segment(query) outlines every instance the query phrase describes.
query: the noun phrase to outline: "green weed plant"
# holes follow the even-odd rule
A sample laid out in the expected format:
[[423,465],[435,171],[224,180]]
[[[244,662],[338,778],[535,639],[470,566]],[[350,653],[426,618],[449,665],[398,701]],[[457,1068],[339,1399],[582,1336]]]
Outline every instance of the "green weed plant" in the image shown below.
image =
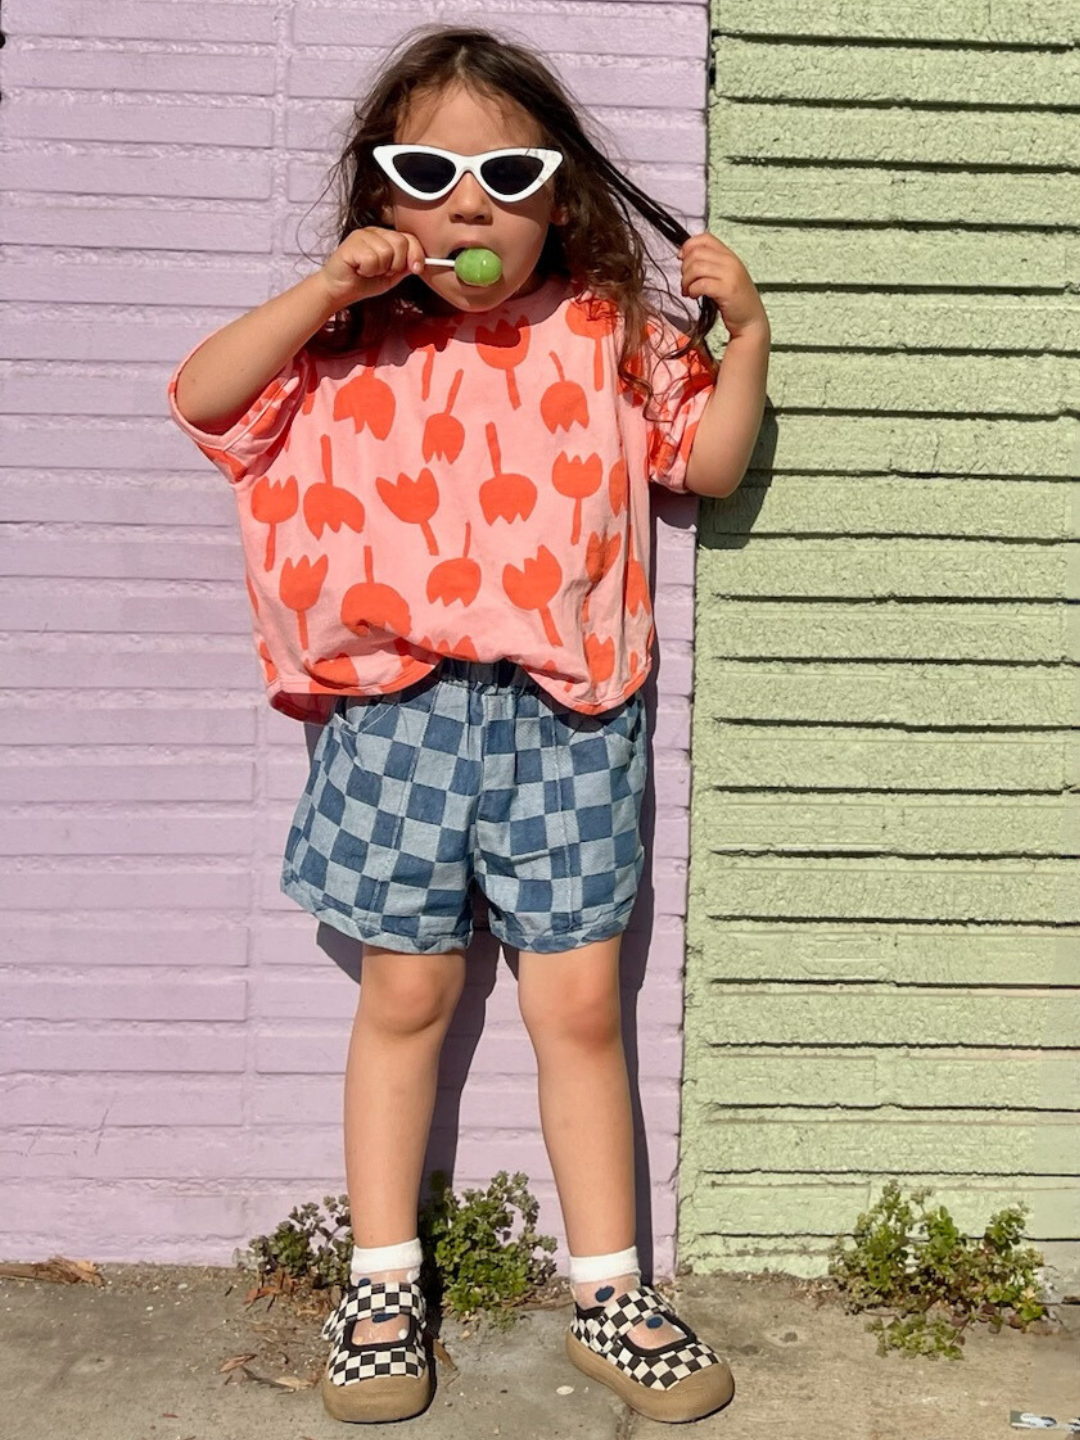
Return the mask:
[[966,1330],[974,1322],[988,1323],[997,1333],[1005,1323],[1022,1330],[1047,1313],[1038,1299],[1039,1286],[1034,1270],[1043,1264],[1043,1255],[1034,1248],[1020,1246],[1028,1207],[1016,1204],[993,1214],[980,1239],[972,1240],[961,1232],[942,1204],[930,1210],[923,1203],[933,1192],[928,1186],[912,1191],[910,1201],[902,1199],[898,1182],[889,1180],[877,1205],[858,1216],[851,1249],[845,1248],[843,1235],[837,1235],[829,1251],[829,1274],[840,1288],[849,1314],[877,1307],[900,1312],[886,1324],[880,1315],[865,1327],[876,1334],[878,1355],[894,1349],[904,1354],[961,1360]]
[[[423,1255],[420,1283],[429,1299],[465,1321],[485,1316],[498,1328],[506,1328],[516,1320],[515,1308],[548,1279],[555,1269],[549,1256],[558,1246],[554,1238],[536,1233],[539,1204],[528,1190],[528,1176],[517,1171],[511,1179],[505,1170],[496,1175],[486,1190],[466,1189],[461,1199],[453,1193],[444,1170],[430,1175],[430,1197],[419,1211],[418,1229]],[[249,1242],[249,1256],[264,1279],[317,1290],[344,1289],[349,1279],[353,1241],[348,1196],[323,1196],[322,1209],[313,1201],[295,1207],[270,1235],[259,1235]],[[522,1223],[517,1238],[511,1238],[516,1210]]]

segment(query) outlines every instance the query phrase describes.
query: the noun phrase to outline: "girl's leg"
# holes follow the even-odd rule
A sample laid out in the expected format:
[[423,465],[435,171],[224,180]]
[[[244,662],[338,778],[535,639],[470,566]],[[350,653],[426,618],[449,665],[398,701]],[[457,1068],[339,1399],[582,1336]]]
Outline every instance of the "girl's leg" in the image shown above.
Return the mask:
[[[346,1068],[344,1109],[346,1173],[355,1246],[365,1250],[397,1245],[417,1237],[419,1191],[436,1094],[438,1067],[442,1044],[465,982],[465,957],[462,951],[421,955],[400,953],[364,944],[359,1003],[353,1025]],[[371,1317],[355,1322],[353,1334],[357,1343],[390,1338]],[[408,1278],[407,1268],[368,1271],[369,1278],[383,1280]]]
[[[557,1186],[570,1252],[575,1257],[607,1256],[634,1247],[636,1227],[632,1112],[620,1020],[619,959],[622,935],[560,954],[521,952],[519,970],[519,1006],[537,1056],[542,1130]],[[572,1286],[578,1304],[591,1307],[601,1302],[595,1292],[613,1285],[612,1298],[639,1281],[639,1273],[625,1271]],[[651,1330],[642,1321],[629,1332],[635,1342],[650,1348],[681,1337],[668,1323]]]

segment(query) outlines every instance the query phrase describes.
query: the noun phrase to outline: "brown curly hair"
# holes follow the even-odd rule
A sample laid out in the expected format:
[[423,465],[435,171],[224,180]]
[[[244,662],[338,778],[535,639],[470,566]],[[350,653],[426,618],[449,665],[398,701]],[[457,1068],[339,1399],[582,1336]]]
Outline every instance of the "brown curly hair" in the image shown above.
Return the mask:
[[[327,255],[355,229],[384,225],[382,210],[391,200],[390,182],[371,157],[374,145],[392,142],[413,98],[461,83],[477,94],[512,100],[532,117],[542,133],[539,145],[559,149],[565,158],[555,174],[554,204],[564,206],[566,223],[550,226],[537,266],[540,277],[564,276],[578,295],[586,289],[615,304],[625,321],[618,371],[625,385],[648,401],[654,394],[639,354],[649,336],[647,322],[662,313],[648,292],[645,245],[631,219],[631,208],[672,244],[682,244],[690,235],[676,219],[618,171],[586,133],[583,121],[562,84],[533,52],[483,29],[458,26],[422,25],[408,32],[386,59],[367,96],[355,105],[353,125],[343,152],[331,170],[328,185],[336,189],[335,235]],[[419,276],[410,275],[389,291],[340,311],[308,343],[312,349],[337,353],[379,340],[404,319],[428,313],[429,290]],[[681,324],[687,340],[663,358],[674,359],[694,350],[713,379],[719,366],[703,342],[719,315],[715,302],[703,296],[694,322]],[[666,298],[675,299],[665,280]]]

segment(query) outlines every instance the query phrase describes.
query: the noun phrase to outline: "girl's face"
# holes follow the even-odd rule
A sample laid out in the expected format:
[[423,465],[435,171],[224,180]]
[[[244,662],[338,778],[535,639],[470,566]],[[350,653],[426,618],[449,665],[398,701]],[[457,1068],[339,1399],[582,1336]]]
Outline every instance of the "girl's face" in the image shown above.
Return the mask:
[[[537,192],[518,202],[500,202],[488,194],[473,175],[465,171],[452,191],[434,201],[415,199],[391,181],[392,203],[383,213],[384,222],[419,239],[427,256],[444,258],[457,247],[479,245],[496,252],[502,263],[502,278],[486,288],[462,284],[450,267],[425,267],[420,278],[449,307],[472,312],[491,310],[515,295],[534,291],[543,281],[535,272],[550,223],[561,224],[565,214],[554,206],[554,175]],[[469,155],[506,147],[543,145],[543,139],[533,118],[509,98],[495,99],[475,94],[458,85],[415,100],[394,136],[395,143],[429,145]]]

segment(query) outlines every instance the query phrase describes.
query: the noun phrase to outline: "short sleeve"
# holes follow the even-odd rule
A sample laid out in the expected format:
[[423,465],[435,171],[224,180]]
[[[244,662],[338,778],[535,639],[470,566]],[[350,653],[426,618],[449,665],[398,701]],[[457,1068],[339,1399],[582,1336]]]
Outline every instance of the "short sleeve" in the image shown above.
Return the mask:
[[168,382],[168,403],[172,419],[222,472],[230,482],[236,484],[262,469],[277,451],[288,432],[291,422],[311,383],[313,365],[305,349],[301,348],[267,384],[241,417],[220,435],[205,431],[192,424],[180,411],[176,399],[178,378],[186,363],[211,337],[201,339],[177,365]]
[[655,394],[645,407],[649,480],[677,492],[686,493],[686,468],[697,427],[715,384],[711,368],[695,347],[676,359],[661,358],[686,343],[688,336],[665,321],[661,328],[649,326],[650,342],[656,349],[649,354],[650,380]]

